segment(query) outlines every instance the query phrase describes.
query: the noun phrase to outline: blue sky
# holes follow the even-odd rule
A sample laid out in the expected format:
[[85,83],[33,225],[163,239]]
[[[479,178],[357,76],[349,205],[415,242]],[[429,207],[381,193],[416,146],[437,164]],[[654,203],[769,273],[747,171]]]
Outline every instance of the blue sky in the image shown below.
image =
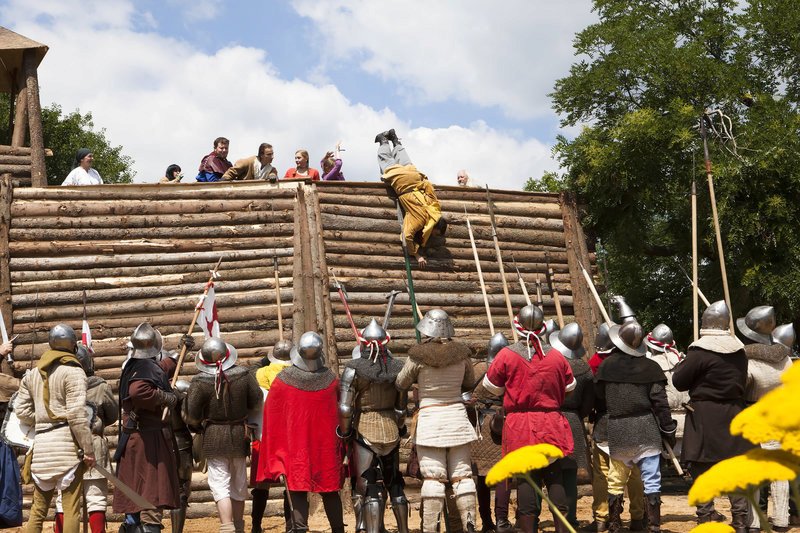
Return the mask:
[[66,110],[92,111],[96,123],[136,161],[137,181],[156,181],[168,164],[176,161],[190,177],[217,135],[231,138],[231,160],[253,155],[259,142],[272,142],[280,172],[293,165],[293,152],[300,147],[310,150],[312,166],[340,140],[344,143],[344,174],[351,180],[377,180],[374,133],[395,126],[415,163],[437,183],[454,183],[457,169],[466,168],[476,183],[511,189],[522,187],[527,177],[558,167],[549,153],[560,127],[546,95],[574,60],[571,43],[575,33],[594,21],[589,0],[487,2],[475,0],[385,2],[348,0],[237,1],[181,0],[0,0],[0,24],[51,47],[39,71],[43,104],[58,102]]

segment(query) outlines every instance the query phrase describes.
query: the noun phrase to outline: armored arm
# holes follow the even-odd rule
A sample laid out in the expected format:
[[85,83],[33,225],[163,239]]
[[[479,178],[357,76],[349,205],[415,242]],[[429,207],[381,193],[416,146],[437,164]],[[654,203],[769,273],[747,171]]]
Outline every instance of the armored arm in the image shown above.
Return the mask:
[[342,375],[339,386],[339,399],[338,403],[339,423],[337,430],[337,435],[342,438],[348,438],[352,433],[352,426],[356,391],[354,386],[355,376],[355,369],[346,367]]
[[408,397],[408,391],[398,391],[394,407],[396,420],[399,428],[404,427],[406,418],[407,411]]

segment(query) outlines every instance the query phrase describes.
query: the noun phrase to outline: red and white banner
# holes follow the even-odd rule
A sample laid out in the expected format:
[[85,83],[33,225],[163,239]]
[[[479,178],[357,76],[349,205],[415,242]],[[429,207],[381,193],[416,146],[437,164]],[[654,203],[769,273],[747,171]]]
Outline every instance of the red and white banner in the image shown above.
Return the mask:
[[86,348],[90,354],[94,353],[92,346],[92,338],[90,328],[87,320],[84,318],[82,325],[82,331],[81,333],[82,343]]
[[206,339],[213,337],[220,338],[220,331],[215,297],[214,284],[210,281],[208,292],[200,301],[197,306],[200,311],[197,322],[200,327],[203,331]]

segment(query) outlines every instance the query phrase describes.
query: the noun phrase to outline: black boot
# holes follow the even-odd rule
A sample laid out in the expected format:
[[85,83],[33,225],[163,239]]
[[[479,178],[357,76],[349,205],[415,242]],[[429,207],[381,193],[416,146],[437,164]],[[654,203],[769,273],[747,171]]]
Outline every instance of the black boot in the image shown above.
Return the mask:
[[631,519],[629,527],[629,531],[635,532],[644,531],[647,526],[647,522],[646,517],[639,519]]
[[609,495],[608,498],[609,507],[608,530],[611,533],[617,533],[622,529],[621,516],[623,505],[623,495]]
[[649,533],[660,533],[660,524],[661,520],[660,511],[661,504],[660,493],[645,494],[646,500],[646,513],[648,524],[648,529]]
[[513,533],[514,529],[511,523],[506,519],[498,519],[496,526],[495,533]]
[[533,515],[520,515],[517,520],[516,528],[523,533],[538,533],[538,518]]
[[400,138],[398,138],[394,129],[391,129],[386,132],[385,131],[386,138],[392,142],[394,146],[402,145],[399,139]]
[[395,130],[389,130],[389,131],[385,131],[380,133],[376,135],[374,143],[384,144],[388,144],[389,140],[388,136],[390,131],[393,132]]

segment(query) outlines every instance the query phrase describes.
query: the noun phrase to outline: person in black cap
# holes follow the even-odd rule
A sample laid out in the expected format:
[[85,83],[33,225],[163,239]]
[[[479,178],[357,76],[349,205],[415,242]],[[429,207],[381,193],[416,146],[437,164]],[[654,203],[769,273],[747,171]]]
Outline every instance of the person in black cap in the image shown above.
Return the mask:
[[92,152],[86,148],[82,148],[77,151],[74,163],[74,167],[62,183],[62,186],[72,186],[95,185],[103,184],[103,181],[99,173],[92,167],[94,159]]

